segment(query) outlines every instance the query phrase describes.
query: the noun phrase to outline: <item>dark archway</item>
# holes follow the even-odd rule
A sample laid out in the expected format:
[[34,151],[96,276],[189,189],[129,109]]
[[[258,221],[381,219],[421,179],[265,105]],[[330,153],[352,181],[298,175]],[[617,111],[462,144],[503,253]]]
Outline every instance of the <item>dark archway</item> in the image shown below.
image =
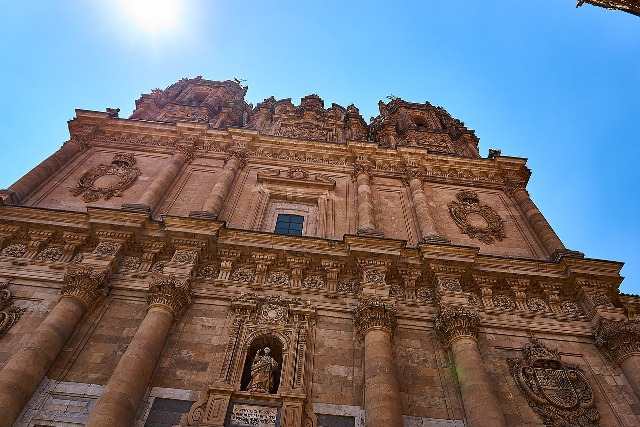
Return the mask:
[[258,351],[266,347],[269,347],[271,351],[271,356],[275,359],[278,364],[278,367],[274,373],[273,382],[273,386],[269,392],[273,394],[277,393],[281,378],[283,355],[283,347],[281,342],[277,337],[270,335],[261,335],[253,340],[246,353],[241,381],[241,390],[246,390],[251,378],[251,366],[255,356]]

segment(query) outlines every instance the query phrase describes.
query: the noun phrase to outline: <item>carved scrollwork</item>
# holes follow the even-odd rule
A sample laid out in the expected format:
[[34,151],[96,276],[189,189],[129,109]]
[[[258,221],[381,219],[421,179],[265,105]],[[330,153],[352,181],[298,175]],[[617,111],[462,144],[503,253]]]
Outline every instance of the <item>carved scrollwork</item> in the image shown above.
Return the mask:
[[248,265],[239,266],[239,268],[235,269],[231,275],[231,280],[240,282],[245,283],[252,283],[255,278],[255,267]]
[[523,350],[523,359],[508,359],[512,374],[517,384],[525,395],[531,408],[544,419],[544,425],[559,426],[593,427],[598,426],[599,414],[594,404],[593,392],[588,380],[580,368],[562,362],[558,351],[545,347],[540,341],[533,339]]
[[54,262],[58,261],[62,258],[63,254],[63,248],[58,246],[50,246],[41,251],[36,257],[36,260],[41,261],[49,261]]
[[458,201],[453,201],[448,204],[449,211],[452,218],[463,234],[467,234],[469,237],[477,239],[486,244],[494,243],[496,240],[501,241],[506,237],[503,220],[493,208],[487,205],[480,203],[479,196],[474,191],[464,190],[457,193],[456,197]]
[[302,287],[309,289],[324,289],[326,286],[325,278],[319,274],[312,274],[306,276],[302,282]]
[[121,197],[124,190],[132,186],[142,172],[135,166],[136,160],[133,154],[129,153],[117,153],[110,164],[100,164],[88,170],[80,177],[76,186],[69,191],[75,196],[81,196],[85,202],[94,202],[101,198],[107,200],[113,197]]
[[291,279],[289,275],[284,271],[272,271],[267,275],[266,284],[268,285],[280,287],[289,287]]
[[2,250],[2,255],[5,256],[14,257],[18,258],[22,257],[26,254],[28,249],[26,245],[21,243],[15,243],[17,244],[12,244],[6,247]]

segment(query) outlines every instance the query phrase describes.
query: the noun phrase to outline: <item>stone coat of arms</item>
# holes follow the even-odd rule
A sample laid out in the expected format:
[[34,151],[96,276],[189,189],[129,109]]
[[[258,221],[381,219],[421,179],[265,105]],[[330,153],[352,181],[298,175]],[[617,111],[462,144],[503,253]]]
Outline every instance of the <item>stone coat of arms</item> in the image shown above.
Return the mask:
[[557,427],[598,427],[599,414],[594,404],[594,398],[591,386],[581,368],[561,362],[558,351],[548,349],[539,341],[535,339],[523,349],[524,357],[520,359],[510,359],[509,364],[515,381],[526,397],[532,409],[542,417],[545,425]]
[[84,202],[94,202],[101,198],[107,200],[113,197],[120,197],[123,191],[130,187],[136,180],[141,173],[139,169],[135,166],[136,160],[132,153],[119,153],[114,155],[112,162],[109,164],[100,164],[89,169],[79,178],[77,185],[70,190],[74,196],[82,195]]
[[490,244],[497,240],[500,241],[506,237],[503,220],[493,208],[487,205],[480,203],[479,196],[474,191],[464,190],[456,194],[457,201],[453,201],[448,204],[449,211],[452,218],[463,234],[467,234],[470,238],[475,238],[486,244]]

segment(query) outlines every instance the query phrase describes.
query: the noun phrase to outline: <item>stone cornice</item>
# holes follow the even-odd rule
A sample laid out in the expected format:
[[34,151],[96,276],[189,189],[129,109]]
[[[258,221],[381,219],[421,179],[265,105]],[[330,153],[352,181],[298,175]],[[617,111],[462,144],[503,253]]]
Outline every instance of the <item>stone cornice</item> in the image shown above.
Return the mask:
[[640,321],[614,321],[601,318],[598,322],[594,333],[597,345],[613,360],[617,363],[621,363],[630,356],[635,354],[640,355]]

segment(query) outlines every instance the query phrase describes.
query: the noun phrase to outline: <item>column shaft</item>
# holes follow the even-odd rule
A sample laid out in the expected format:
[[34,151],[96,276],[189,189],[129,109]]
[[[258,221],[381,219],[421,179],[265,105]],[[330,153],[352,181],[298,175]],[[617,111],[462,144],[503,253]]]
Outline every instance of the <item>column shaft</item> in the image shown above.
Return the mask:
[[516,188],[513,192],[513,196],[521,210],[531,225],[534,231],[541,241],[544,247],[550,255],[559,250],[564,250],[565,248],[562,242],[546,220],[540,211],[531,199],[527,191],[523,188]]
[[504,418],[490,385],[489,381],[477,343],[473,337],[464,336],[453,340],[450,344],[467,419],[470,427],[495,427],[506,426]]
[[126,351],[120,360],[105,389],[104,393],[98,401],[90,416],[88,426],[128,426],[133,425],[139,405],[142,400],[166,341],[174,316],[170,310],[161,306],[151,306]]
[[12,198],[14,203],[20,203],[27,196],[34,191],[48,178],[54,174],[67,164],[69,160],[75,156],[78,152],[82,151],[82,146],[76,142],[68,141],[63,146],[50,156],[8,188],[13,194]]
[[356,181],[357,183],[358,219],[358,232],[362,231],[367,232],[374,231],[375,229],[373,214],[373,207],[370,184],[370,179],[367,173],[362,172],[357,175]]
[[636,395],[640,400],[640,354],[634,353],[621,362],[621,367],[626,378],[630,384]]
[[409,185],[418,222],[420,234],[420,240],[430,236],[438,234],[430,214],[426,196],[424,192],[422,180],[418,178],[414,178],[409,181]]
[[152,210],[154,209],[164,194],[168,191],[169,187],[185,163],[187,158],[185,154],[181,152],[176,152],[171,158],[166,166],[151,183],[140,198],[139,204],[144,205]]
[[63,297],[57,304],[33,333],[30,341],[27,345],[12,356],[0,372],[0,422],[0,426],[5,427],[11,426],[20,414],[24,406],[29,400],[80,321],[86,310],[86,306],[75,298]]
[[211,213],[217,216],[220,212],[229,193],[237,172],[241,164],[240,160],[236,157],[230,157],[218,177],[218,179],[211,192],[205,201],[202,210],[205,212]]
[[367,427],[403,427],[402,418],[399,387],[395,376],[392,347],[392,339],[391,332],[383,329],[374,328],[367,331],[364,340],[364,352],[365,400],[366,422]]

